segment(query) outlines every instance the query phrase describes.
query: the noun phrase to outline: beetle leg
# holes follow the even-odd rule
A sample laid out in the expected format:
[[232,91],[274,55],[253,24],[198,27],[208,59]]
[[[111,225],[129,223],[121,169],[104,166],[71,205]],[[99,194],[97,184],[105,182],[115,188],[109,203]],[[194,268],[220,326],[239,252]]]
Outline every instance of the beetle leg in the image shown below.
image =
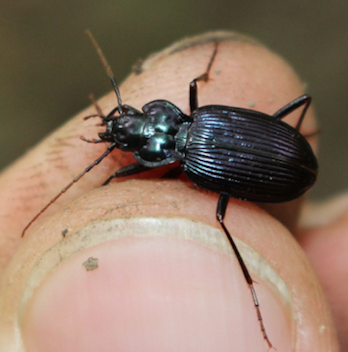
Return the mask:
[[99,139],[100,140],[92,139],[88,139],[83,136],[80,136],[80,139],[85,142],[90,143],[95,143],[93,144],[105,142],[103,140]]
[[114,115],[117,110],[118,112],[118,106],[114,108],[105,118],[105,120],[111,119],[110,118]]
[[190,84],[190,107],[191,115],[198,107],[197,81],[202,81],[207,82],[209,79],[209,75],[211,68],[216,56],[218,47],[218,42],[215,42],[215,48],[212,55],[207,67],[206,71],[201,75],[193,80]]
[[128,176],[141,173],[142,172],[144,172],[152,168],[150,168],[138,163],[133,163],[135,164],[131,164],[118,170],[105,181],[102,185],[103,186],[107,185],[113,178],[116,178]]
[[225,226],[223,221],[229,200],[229,196],[224,195],[220,195],[219,201],[218,202],[216,216],[228,240],[231,245],[234,252],[237,258],[251,292],[256,310],[257,312],[257,316],[259,321],[262,334],[268,345],[270,349],[273,347],[267,335],[266,330],[264,326],[262,317],[260,307],[254,287],[252,278],[236,245],[229,232]]
[[274,117],[278,120],[279,120],[290,114],[293,111],[304,105],[304,107],[300,117],[295,128],[298,132],[299,131],[304,118],[309,106],[311,102],[311,98],[309,95],[305,94],[296,99],[277,111],[273,116]]
[[95,114],[91,114],[91,115],[86,116],[82,119],[87,120],[94,117],[99,117],[103,119],[105,118],[104,115]]

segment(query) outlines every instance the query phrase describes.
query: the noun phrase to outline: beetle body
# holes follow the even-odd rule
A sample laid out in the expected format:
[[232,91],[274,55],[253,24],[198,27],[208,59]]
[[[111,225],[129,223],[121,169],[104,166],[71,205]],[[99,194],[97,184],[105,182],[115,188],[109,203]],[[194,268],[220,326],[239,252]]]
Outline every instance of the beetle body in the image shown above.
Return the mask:
[[99,134],[102,140],[115,142],[121,150],[132,151],[137,162],[147,168],[153,168],[179,161],[183,171],[189,179],[199,186],[217,193],[249,201],[272,203],[289,201],[298,197],[307,191],[315,182],[318,168],[317,161],[307,140],[294,128],[282,121],[264,113],[246,109],[215,105],[199,107],[191,116],[186,115],[172,103],[164,100],[157,100],[143,106],[143,113],[128,106],[124,106],[125,114],[120,117],[112,117],[108,122],[108,132]]

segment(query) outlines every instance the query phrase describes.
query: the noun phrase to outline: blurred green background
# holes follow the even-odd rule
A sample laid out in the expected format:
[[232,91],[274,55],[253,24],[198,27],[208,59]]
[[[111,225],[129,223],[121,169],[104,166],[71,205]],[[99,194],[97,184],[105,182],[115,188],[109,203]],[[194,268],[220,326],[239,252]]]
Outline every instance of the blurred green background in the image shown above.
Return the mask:
[[98,97],[110,90],[110,84],[84,31],[87,27],[95,34],[120,83],[125,78],[138,59],[147,57],[151,52],[160,50],[180,38],[216,29],[234,30],[254,36],[287,59],[308,84],[308,92],[313,96],[321,127],[320,162],[320,175],[318,183],[311,194],[315,198],[322,198],[348,187],[348,144],[346,135],[348,124],[348,0],[319,1],[237,0],[164,0],[71,0],[67,1],[41,0],[22,0],[10,1],[0,0],[0,106],[2,111],[0,129],[0,170],[6,166],[71,116],[89,104],[88,97],[92,91]]

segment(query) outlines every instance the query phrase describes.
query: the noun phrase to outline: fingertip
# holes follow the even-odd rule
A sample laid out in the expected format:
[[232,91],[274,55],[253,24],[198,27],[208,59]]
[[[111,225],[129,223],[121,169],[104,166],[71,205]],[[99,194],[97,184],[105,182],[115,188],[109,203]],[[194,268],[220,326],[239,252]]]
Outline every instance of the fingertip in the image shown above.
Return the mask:
[[[12,346],[23,338],[16,333],[16,326],[22,326],[25,343],[41,345],[40,338],[50,338],[41,332],[48,328],[55,337],[52,341],[65,340],[67,349],[75,330],[81,345],[85,347],[84,337],[95,347],[99,339],[93,340],[94,330],[98,331],[105,324],[109,342],[114,343],[114,335],[125,323],[133,337],[132,324],[141,321],[144,328],[137,330],[141,342],[157,330],[165,335],[164,344],[171,344],[172,332],[176,331],[175,339],[201,347],[200,342],[211,337],[210,343],[223,342],[228,352],[235,340],[251,349],[254,345],[265,347],[251,294],[234,255],[215,218],[217,198],[212,194],[198,191],[186,183],[175,181],[145,181],[133,180],[98,189],[82,197],[41,225],[27,237],[5,276],[0,304],[3,319],[0,323],[0,341],[11,340],[3,346]],[[275,220],[253,204],[235,200],[230,202],[225,221],[254,280],[267,333],[272,343],[278,351],[280,347],[302,351],[335,349],[334,332],[323,294],[305,257],[289,233]],[[149,335],[147,321],[153,321],[153,329]],[[164,323],[167,316],[174,317],[166,328]],[[134,309],[129,316],[125,307],[134,305]],[[186,321],[190,323],[189,335],[184,328]],[[93,258],[88,266],[95,269],[87,271],[88,258]],[[63,322],[70,325],[67,331]],[[141,320],[137,313],[142,310]]]
[[[21,325],[25,347],[29,350],[42,351],[108,351],[111,346],[117,350],[165,351],[169,350],[192,351],[229,351],[232,346],[240,351],[264,351],[267,344],[262,335],[250,292],[235,258],[219,247],[225,240],[218,231],[201,224],[179,219],[127,220],[127,236],[122,232],[125,227],[116,221],[91,229],[83,235],[85,243],[88,236],[105,238],[103,242],[81,251],[64,262],[41,283],[24,312]],[[287,350],[292,343],[292,315],[286,295],[281,297],[263,280],[256,278],[256,284],[267,332],[273,344],[280,350]],[[250,252],[251,259],[260,262],[255,252]],[[48,258],[43,258],[42,262],[47,263]],[[68,240],[79,234],[73,234]],[[52,255],[56,248],[47,255]],[[217,238],[212,242],[212,236]]]

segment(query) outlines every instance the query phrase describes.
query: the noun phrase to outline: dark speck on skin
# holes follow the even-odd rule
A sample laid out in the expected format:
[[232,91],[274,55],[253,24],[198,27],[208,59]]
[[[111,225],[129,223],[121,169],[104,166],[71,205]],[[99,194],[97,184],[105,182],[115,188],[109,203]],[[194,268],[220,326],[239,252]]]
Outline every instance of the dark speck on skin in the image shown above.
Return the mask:
[[144,70],[143,71],[143,66],[144,60],[142,59],[138,59],[138,60],[132,67],[132,72],[136,75],[140,75]]
[[90,271],[94,270],[98,268],[98,259],[96,258],[91,257],[89,258],[83,263],[82,264],[86,269],[86,271]]

